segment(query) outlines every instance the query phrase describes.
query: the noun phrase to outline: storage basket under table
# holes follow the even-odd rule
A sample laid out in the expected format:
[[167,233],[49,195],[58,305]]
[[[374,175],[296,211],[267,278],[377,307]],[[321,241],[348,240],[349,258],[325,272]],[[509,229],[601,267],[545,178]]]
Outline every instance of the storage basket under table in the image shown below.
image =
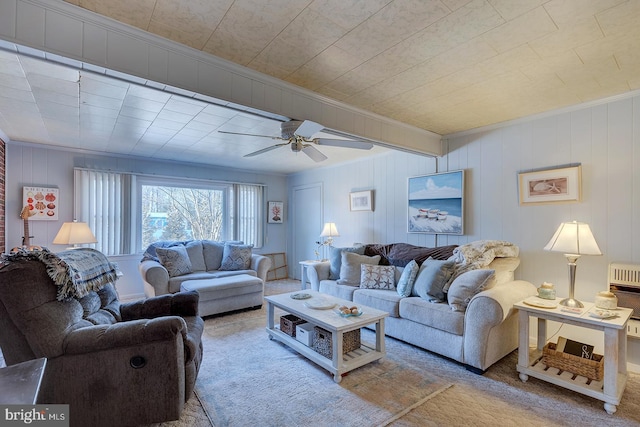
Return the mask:
[[280,317],[280,330],[284,333],[292,337],[296,337],[296,327],[297,325],[305,323],[306,321],[292,314],[288,314]]
[[[332,347],[332,333],[320,327],[316,326],[314,327],[313,346],[314,350],[327,358],[331,359],[333,354]],[[350,352],[361,347],[360,329],[356,329],[354,330],[343,333],[343,354]]]
[[543,354],[542,363],[549,367],[553,367],[563,371],[582,376],[592,380],[601,381],[604,375],[604,356],[593,353],[593,359],[588,359],[573,355],[556,351],[556,343],[548,342],[543,348]]

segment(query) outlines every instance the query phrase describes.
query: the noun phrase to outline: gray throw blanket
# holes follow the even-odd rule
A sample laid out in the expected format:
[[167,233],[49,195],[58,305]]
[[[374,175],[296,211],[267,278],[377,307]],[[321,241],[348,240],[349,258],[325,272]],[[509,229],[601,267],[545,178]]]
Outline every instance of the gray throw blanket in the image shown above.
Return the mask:
[[90,292],[99,290],[108,283],[115,283],[118,277],[118,271],[117,264],[110,262],[103,253],[91,248],[78,248],[57,253],[53,253],[44,247],[42,250],[28,251],[22,250],[16,253],[8,254],[3,256],[6,261],[16,261],[22,259],[32,259],[37,260],[45,264],[48,275],[58,287],[57,300],[61,301],[73,298],[82,298]]

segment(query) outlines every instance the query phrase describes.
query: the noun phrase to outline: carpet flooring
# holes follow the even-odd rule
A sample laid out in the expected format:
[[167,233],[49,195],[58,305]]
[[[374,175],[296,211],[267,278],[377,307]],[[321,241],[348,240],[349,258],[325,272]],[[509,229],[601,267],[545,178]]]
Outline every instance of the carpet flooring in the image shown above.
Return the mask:
[[[516,371],[517,350],[496,364],[483,375],[471,373],[458,363],[391,338],[386,337],[387,357],[349,373],[339,385],[334,382],[330,374],[278,342],[269,340],[265,331],[265,308],[206,319],[204,336],[205,358],[196,385],[196,391],[187,404],[180,420],[156,425],[161,427],[286,426],[487,426],[640,426],[640,374],[630,374],[622,401],[614,415],[607,415],[600,401],[533,378],[523,384]],[[285,280],[267,283],[266,294],[274,294],[298,289],[299,282]],[[374,333],[363,329],[361,339],[373,342]]]

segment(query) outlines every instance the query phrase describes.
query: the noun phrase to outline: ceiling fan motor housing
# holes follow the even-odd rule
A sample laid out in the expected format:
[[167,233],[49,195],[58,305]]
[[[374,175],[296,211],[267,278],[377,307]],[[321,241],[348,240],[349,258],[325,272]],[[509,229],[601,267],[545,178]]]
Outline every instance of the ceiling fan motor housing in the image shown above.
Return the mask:
[[302,123],[302,121],[292,120],[290,121],[281,123],[281,132],[282,138],[286,139],[290,139],[295,137],[295,133]]

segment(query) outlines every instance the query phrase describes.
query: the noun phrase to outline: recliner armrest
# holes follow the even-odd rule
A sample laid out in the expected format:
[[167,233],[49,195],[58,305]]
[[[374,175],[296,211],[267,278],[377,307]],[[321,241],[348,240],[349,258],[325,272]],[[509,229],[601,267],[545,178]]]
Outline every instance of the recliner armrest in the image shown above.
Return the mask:
[[106,325],[97,325],[78,328],[67,335],[64,342],[64,354],[80,354],[101,351],[118,347],[137,346],[145,343],[172,339],[180,334],[185,343],[187,336],[187,324],[180,316],[166,316],[161,318],[135,320]]
[[167,294],[139,301],[121,304],[120,311],[123,321],[142,319],[151,319],[163,316],[198,316],[198,308],[199,294],[195,291],[182,291],[174,294]]

